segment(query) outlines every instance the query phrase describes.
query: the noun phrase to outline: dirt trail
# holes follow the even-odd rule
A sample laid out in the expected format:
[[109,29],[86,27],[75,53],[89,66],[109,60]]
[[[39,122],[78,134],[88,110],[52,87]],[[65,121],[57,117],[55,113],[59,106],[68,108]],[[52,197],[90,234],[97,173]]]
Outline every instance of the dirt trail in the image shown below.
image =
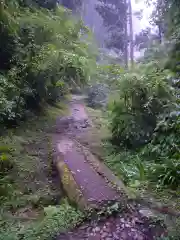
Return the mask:
[[[56,156],[63,156],[63,160],[72,174],[75,181],[80,188],[83,195],[88,203],[94,203],[100,207],[108,201],[121,201],[121,194],[107,182],[103,175],[99,174],[93,166],[87,160],[86,156],[75,140],[77,136],[87,131],[87,128],[91,128],[91,123],[86,113],[85,108],[81,102],[82,102],[81,98],[74,96],[70,104],[70,116],[63,118],[57,120],[57,127],[56,131],[57,133],[54,138]],[[126,211],[113,217],[96,221],[87,222],[75,229],[66,233],[61,233],[57,236],[56,240],[79,240],[83,239],[90,240],[114,240],[118,239],[127,240],[153,240],[156,235],[160,236],[163,229],[155,230],[158,227],[151,224],[148,219],[142,216],[138,210],[134,208],[128,209]]]
[[[86,157],[83,151],[78,145],[75,140],[76,135],[81,133],[91,126],[83,105],[77,102],[77,100],[73,100],[70,110],[70,120],[68,126],[64,127],[63,132],[63,136],[56,140],[56,150],[57,154],[62,155],[64,160],[66,164],[70,170],[77,184],[80,188],[83,195],[88,203],[95,203],[96,205],[103,204],[103,202],[118,200],[119,196],[116,190],[109,186],[103,177],[97,173],[93,167],[86,161]],[[62,120],[57,123],[57,128],[61,130],[62,124],[61,126]],[[67,121],[64,118],[63,121]]]

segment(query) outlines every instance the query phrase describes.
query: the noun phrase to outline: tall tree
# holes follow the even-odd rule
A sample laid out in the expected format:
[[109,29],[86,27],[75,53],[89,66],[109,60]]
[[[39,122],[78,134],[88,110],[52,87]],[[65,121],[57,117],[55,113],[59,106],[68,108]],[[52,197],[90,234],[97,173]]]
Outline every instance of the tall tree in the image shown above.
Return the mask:
[[132,9],[131,0],[128,0],[128,8],[129,12],[128,10],[129,14],[128,13],[129,17],[129,32],[130,48],[130,55],[131,65],[133,68],[134,62],[134,47],[133,34],[133,30],[132,15]]
[[163,0],[157,0],[154,4],[154,9],[152,13],[152,21],[153,25],[155,25],[156,26],[158,30],[159,42],[160,43],[162,42],[162,38],[164,34],[165,30],[165,17],[164,13],[165,7],[165,3],[164,5],[165,1]]
[[124,55],[125,67],[128,68],[128,60],[129,56],[128,47],[128,22],[127,7],[127,0],[124,0],[125,8],[126,9],[124,17],[124,27],[125,31],[124,38]]
[[111,49],[115,50],[117,53],[121,55],[124,60],[125,65],[127,66],[128,62],[128,50],[127,43],[128,45],[127,28],[127,4],[126,0],[98,0],[97,9],[97,10],[102,17],[103,19],[104,25],[107,29],[108,33],[108,37],[106,42],[106,46]]

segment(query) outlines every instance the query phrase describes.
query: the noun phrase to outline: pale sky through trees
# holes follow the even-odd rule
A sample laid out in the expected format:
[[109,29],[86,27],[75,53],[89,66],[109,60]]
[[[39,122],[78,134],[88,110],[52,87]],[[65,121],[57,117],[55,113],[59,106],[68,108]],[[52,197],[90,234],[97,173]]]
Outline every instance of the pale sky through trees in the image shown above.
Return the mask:
[[[150,18],[153,8],[152,6],[147,6],[145,3],[146,0],[131,0],[132,8],[132,12],[137,12],[135,11],[143,10],[143,16],[141,20],[137,19],[137,17],[133,16],[133,34],[134,36],[139,33],[142,29],[144,29],[150,25],[149,20],[150,22]],[[140,51],[136,51],[136,49],[134,53],[135,58],[138,58],[142,53]]]
[[135,16],[133,16],[134,34],[138,33],[143,29],[144,29],[150,25],[149,23],[150,19],[150,16],[152,11],[152,7],[145,4],[145,0],[131,0],[132,4],[132,6],[133,12],[134,12],[138,11],[142,9],[143,11],[143,16],[142,20],[138,20]]
[[[92,29],[101,47],[104,47],[105,37],[107,35],[107,31],[105,27],[103,25],[103,21],[101,17],[96,10],[96,6],[98,2],[98,0],[84,0],[82,15],[85,25],[86,25]],[[131,0],[132,6],[132,12],[136,12],[140,10],[143,10],[143,16],[142,20],[138,20],[136,16],[133,16],[133,28],[134,36],[139,33],[142,29],[144,29],[149,26],[150,26],[149,22],[151,13],[152,11],[152,7],[147,6],[145,3],[146,0]],[[140,52],[135,52],[135,57],[139,56]],[[115,54],[114,51],[113,54]]]

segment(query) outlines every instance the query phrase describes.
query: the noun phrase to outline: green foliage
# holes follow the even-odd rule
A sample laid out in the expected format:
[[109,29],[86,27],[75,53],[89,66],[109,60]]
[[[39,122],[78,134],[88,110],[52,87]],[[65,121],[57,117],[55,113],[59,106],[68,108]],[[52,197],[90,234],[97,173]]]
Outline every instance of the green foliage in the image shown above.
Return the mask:
[[117,88],[118,79],[119,79],[124,72],[124,69],[120,66],[117,64],[112,64],[108,65],[99,65],[97,69],[97,77],[95,78],[99,79],[100,82],[105,83],[108,85],[111,90],[116,90]]
[[146,158],[153,159],[154,163],[150,166],[149,171],[149,177],[151,181],[158,182],[158,184],[163,185],[169,186],[174,189],[178,188],[180,184],[180,152],[179,148],[180,144],[179,136],[180,132],[180,117],[178,113],[177,114],[173,114],[160,121],[157,126],[153,135],[151,141],[143,150],[143,156]]
[[129,184],[131,180],[135,181],[134,180],[136,173],[136,172],[135,168],[130,165],[129,165],[128,161],[130,162],[131,155],[126,152],[123,152],[119,153],[108,153],[108,155],[105,160],[106,164],[111,168],[112,171],[116,173],[125,184]]
[[157,123],[159,117],[168,110],[172,93],[170,87],[166,79],[166,71],[161,70],[156,63],[151,63],[151,64],[144,66],[143,65],[138,68],[136,72],[128,73],[121,77],[119,81],[119,94],[118,99],[110,104],[111,120],[112,140],[114,144],[125,147],[130,148],[138,147],[145,144],[150,140]]
[[73,226],[83,219],[83,214],[66,203],[59,206],[50,206],[44,209],[45,213],[45,215],[44,219],[37,224],[37,223],[34,224],[27,229],[23,232],[20,233],[21,239],[26,239],[33,240],[40,239],[44,240],[49,239],[55,236],[56,233],[62,232]]
[[[145,50],[139,60],[139,67],[135,66],[132,71],[119,77],[117,90],[118,96],[113,90],[112,95],[117,95],[111,97],[114,101],[110,102],[109,108],[110,122],[110,126],[112,138],[110,149],[105,160],[109,167],[128,185],[130,190],[146,200],[152,199],[161,203],[169,205],[173,209],[179,211],[180,161],[180,138],[179,91],[179,85],[180,39],[180,6],[178,0],[158,0],[154,1],[146,1],[153,5],[152,22],[154,25],[153,29],[155,32],[151,33],[150,29],[144,30],[136,37],[136,45],[140,48],[144,48]],[[167,239],[179,239],[179,223],[178,219],[166,214],[164,218],[169,232]]]
[[145,49],[143,56],[138,59],[139,62],[148,63],[152,62],[153,61],[157,61],[159,65],[161,68],[165,68],[170,69],[166,66],[168,66],[169,56],[172,46],[172,44],[168,41],[164,41],[163,43],[159,44],[159,42],[152,41],[154,42],[150,42],[148,47],[149,48]]
[[[180,179],[179,175],[180,169],[180,155],[179,148],[180,144],[179,137],[180,133],[179,120],[179,101],[178,99],[179,93],[177,85],[178,81],[173,81],[169,78],[172,74],[168,71],[163,69],[161,64],[157,64],[156,61],[140,65],[131,72],[122,75],[118,81],[118,95],[109,103],[110,127],[112,134],[112,142],[117,148],[114,157],[111,153],[107,161],[110,167],[117,172],[122,178],[126,184],[134,185],[138,185],[136,181],[147,181],[155,183],[158,186],[165,186],[173,189],[177,189],[180,183]],[[119,153],[119,147],[126,149],[127,154]]]
[[49,131],[54,123],[55,119],[60,116],[66,110],[62,104],[55,107],[46,106],[46,112],[42,115],[37,117],[33,116],[28,121],[18,128],[12,130],[8,130],[4,136],[0,137],[0,159],[3,159],[0,162],[0,192],[2,189],[1,196],[1,209],[6,208],[10,208],[16,210],[17,208],[26,206],[26,204],[36,206],[42,206],[56,202],[60,199],[61,193],[61,189],[58,185],[58,192],[50,181],[50,178],[48,170],[48,161],[49,145],[48,147],[49,137],[47,131]]
[[28,224],[28,226],[24,225],[25,226],[16,223],[16,226],[13,222],[10,226],[5,221],[3,224],[3,221],[0,222],[1,224],[0,239],[3,240],[14,240],[23,239],[34,240],[38,239],[43,240],[54,238],[57,233],[62,232],[77,224],[81,221],[82,221],[84,216],[83,213],[76,209],[72,207],[66,202],[58,206],[49,206],[45,208],[44,209],[44,216],[39,219],[38,218],[36,222]]
[[[6,155],[12,164],[13,167],[12,172],[9,166],[5,172],[3,168],[3,175],[0,175],[0,239],[18,240],[21,239],[50,239],[59,232],[64,231],[68,228],[72,227],[77,223],[82,220],[83,214],[78,210],[70,206],[67,201],[61,201],[63,196],[61,186],[53,180],[48,171],[48,154],[50,150],[48,145],[49,139],[49,132],[52,128],[56,118],[65,113],[65,109],[61,103],[53,107],[49,105],[46,109],[46,113],[40,116],[31,118],[22,125],[12,130],[8,130],[4,136],[0,138],[0,156]],[[56,206],[51,205],[56,204]]]
[[[117,104],[115,108],[113,103],[113,114],[116,115],[112,117],[111,127],[113,126],[112,130],[114,130],[116,134],[118,133],[118,143],[116,138],[114,138],[114,132],[112,132],[113,144],[127,148],[127,152],[116,153],[120,150],[116,149],[114,157],[111,153],[107,160],[108,165],[123,179],[126,184],[130,184],[132,186],[138,186],[137,181],[143,182],[147,180],[159,187],[164,186],[174,189],[178,188],[180,184],[180,152],[179,148],[180,144],[179,136],[180,134],[179,115],[178,111],[169,112],[164,110],[164,105],[156,110],[150,107],[150,114],[153,110],[153,117],[155,114],[156,121],[151,133],[146,131],[149,128],[143,128],[144,125],[140,125],[138,121],[139,119],[139,111],[131,112],[130,111],[131,116],[134,112],[136,116],[133,115],[133,119],[135,125],[133,129],[130,121],[132,118],[124,118],[122,111]],[[155,101],[155,107],[161,100],[165,104],[164,96],[169,102],[169,95],[164,94],[162,95],[151,95],[150,98],[155,97],[160,101]],[[146,138],[147,143],[143,141],[143,148],[139,139],[143,140],[141,133],[142,129],[147,134],[148,132],[148,139]],[[136,146],[136,151],[130,152],[129,148],[131,148]],[[125,111],[132,110],[132,107],[127,107]],[[159,93],[168,93],[168,91],[164,91],[165,89]],[[136,85],[131,84],[134,90]],[[140,110],[142,111],[143,105],[136,105],[141,106]],[[135,104],[135,99],[131,103]],[[119,129],[124,131],[118,132],[118,131]],[[125,92],[122,87],[123,94]],[[156,84],[155,89],[158,88]],[[127,102],[128,98],[126,98]],[[134,144],[138,143],[138,145]]]
[[90,44],[82,40],[84,34],[88,35],[88,30],[83,26],[82,22],[72,17],[71,13],[62,8],[57,8],[52,12],[45,9],[31,9],[18,6],[18,4],[2,4],[0,18],[0,32],[1,36],[0,51],[1,66],[0,69],[1,73],[0,78],[0,92],[1,96],[0,105],[0,122],[4,122],[8,120],[17,120],[25,116],[28,110],[42,108],[46,102],[55,102],[61,98],[61,96],[67,93],[69,89],[76,85],[80,87],[87,83],[93,69],[95,69],[95,58],[90,52]]
[[[154,2],[148,0],[149,4],[153,4],[152,21],[152,22],[157,28],[160,42],[159,47],[167,41],[169,46],[169,49],[164,49],[164,53],[167,54],[168,52],[168,59],[167,57],[166,67],[170,69],[175,73],[179,75],[180,71],[179,71],[180,49],[180,37],[179,33],[180,25],[180,12],[179,1],[177,0],[158,0]],[[163,59],[159,60],[163,62]]]
[[161,158],[166,158],[167,156],[172,159],[172,158],[178,160],[180,156],[179,153],[179,147],[180,141],[178,137],[177,137],[180,133],[180,117],[178,112],[168,116],[158,123],[153,135],[152,138],[151,142],[147,147],[146,151],[150,151],[149,152],[148,154],[152,153],[152,156],[156,156],[157,160],[157,162],[161,160]]
[[163,186],[163,185],[171,187],[173,189],[177,189],[178,185],[179,187],[180,179],[179,174],[180,168],[180,164],[179,160],[178,162],[172,159],[169,160],[165,159],[167,160],[160,164],[152,164],[149,170],[149,176],[150,180],[157,183],[158,181],[159,185],[159,186]]
[[3,198],[7,196],[12,190],[11,182],[9,176],[9,171],[13,169],[14,165],[12,160],[11,157],[10,152],[11,154],[11,149],[6,145],[1,145],[0,148],[0,203],[3,199]]
[[12,164],[10,160],[10,158],[7,154],[3,153],[1,153],[0,158],[0,175],[4,175],[8,170],[12,168]]

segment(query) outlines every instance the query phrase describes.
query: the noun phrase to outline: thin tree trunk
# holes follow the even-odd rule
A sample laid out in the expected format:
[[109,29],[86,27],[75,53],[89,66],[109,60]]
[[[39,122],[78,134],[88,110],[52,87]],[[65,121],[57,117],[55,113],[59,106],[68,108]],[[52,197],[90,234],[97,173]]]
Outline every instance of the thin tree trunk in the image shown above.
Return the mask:
[[158,26],[158,31],[159,41],[160,45],[162,42],[162,31],[161,24],[160,22]]
[[129,12],[129,22],[130,38],[130,55],[131,65],[133,68],[134,62],[134,47],[133,34],[133,30],[132,15],[132,9],[131,0],[129,0],[128,4]]
[[125,16],[124,26],[125,30],[125,38],[124,42],[125,40],[124,53],[124,58],[125,66],[128,70],[128,31],[127,27],[128,21],[127,15],[128,15],[127,9],[128,11],[127,4],[127,0],[124,1],[126,9]]
[[158,26],[158,30],[159,42],[161,45],[162,41],[162,29],[163,31],[162,24],[162,14],[163,4],[163,0],[160,0],[159,5],[160,3],[160,7],[158,9],[158,16],[160,16],[160,19],[157,25]]

